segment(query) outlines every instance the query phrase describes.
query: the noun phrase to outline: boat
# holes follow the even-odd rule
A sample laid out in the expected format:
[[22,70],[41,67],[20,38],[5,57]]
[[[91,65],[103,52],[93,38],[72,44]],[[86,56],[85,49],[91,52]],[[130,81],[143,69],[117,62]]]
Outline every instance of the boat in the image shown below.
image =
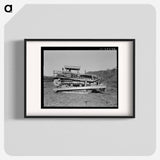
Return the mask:
[[62,69],[62,71],[53,71],[53,76],[54,92],[58,92],[73,93],[87,93],[96,92],[94,93],[101,92],[101,93],[105,92],[106,86],[100,83],[100,79],[101,80],[98,76],[91,74],[85,74],[87,73],[81,74],[80,71],[80,66],[69,66],[65,65]]

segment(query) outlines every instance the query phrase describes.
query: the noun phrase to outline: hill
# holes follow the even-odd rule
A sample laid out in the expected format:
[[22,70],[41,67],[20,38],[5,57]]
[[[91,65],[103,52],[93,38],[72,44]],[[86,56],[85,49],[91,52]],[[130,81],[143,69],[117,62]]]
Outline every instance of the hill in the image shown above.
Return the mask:
[[117,87],[117,79],[118,81],[117,76],[117,72],[118,72],[116,68],[112,69],[106,70],[95,71],[91,71],[86,73],[88,74],[92,74],[96,75],[101,78],[101,82],[106,85],[110,87],[112,87],[116,89]]

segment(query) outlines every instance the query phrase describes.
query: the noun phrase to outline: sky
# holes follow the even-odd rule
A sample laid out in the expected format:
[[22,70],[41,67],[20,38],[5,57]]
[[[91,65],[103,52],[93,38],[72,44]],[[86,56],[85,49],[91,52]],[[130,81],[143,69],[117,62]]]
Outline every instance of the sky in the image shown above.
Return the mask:
[[53,74],[53,70],[57,70],[61,71],[64,66],[64,65],[79,66],[81,67],[80,72],[81,73],[87,72],[90,71],[95,71],[111,69],[117,67],[117,57],[116,50],[80,50],[68,50],[64,51],[58,50],[48,50],[44,51],[44,75],[47,76],[52,76]]

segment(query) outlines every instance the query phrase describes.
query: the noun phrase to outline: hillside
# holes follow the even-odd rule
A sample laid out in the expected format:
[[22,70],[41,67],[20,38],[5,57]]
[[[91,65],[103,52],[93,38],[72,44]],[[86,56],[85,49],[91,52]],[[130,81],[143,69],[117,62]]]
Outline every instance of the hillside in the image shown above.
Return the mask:
[[92,74],[96,75],[101,78],[101,82],[106,85],[110,87],[112,87],[116,89],[117,87],[117,69],[113,68],[115,69],[106,70],[96,71],[91,71],[86,73],[88,74]]

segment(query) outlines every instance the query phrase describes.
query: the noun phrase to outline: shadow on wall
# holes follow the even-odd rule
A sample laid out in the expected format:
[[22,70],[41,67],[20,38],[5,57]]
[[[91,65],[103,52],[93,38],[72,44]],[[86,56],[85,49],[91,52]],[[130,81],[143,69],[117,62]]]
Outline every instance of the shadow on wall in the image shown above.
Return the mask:
[[5,115],[7,119],[20,119],[24,118],[24,41],[22,40],[18,40],[20,41],[15,41],[7,42],[5,45],[5,62],[8,62],[6,63],[5,64],[5,112],[8,112]]
[[13,114],[14,112],[14,118],[19,119],[24,118],[24,42],[23,40],[21,41],[16,41],[14,42],[13,51],[15,55],[13,61],[14,59],[15,65],[15,69],[14,74],[15,72],[14,87],[15,87],[14,90],[16,92],[14,96],[15,98],[14,108],[15,107]]

